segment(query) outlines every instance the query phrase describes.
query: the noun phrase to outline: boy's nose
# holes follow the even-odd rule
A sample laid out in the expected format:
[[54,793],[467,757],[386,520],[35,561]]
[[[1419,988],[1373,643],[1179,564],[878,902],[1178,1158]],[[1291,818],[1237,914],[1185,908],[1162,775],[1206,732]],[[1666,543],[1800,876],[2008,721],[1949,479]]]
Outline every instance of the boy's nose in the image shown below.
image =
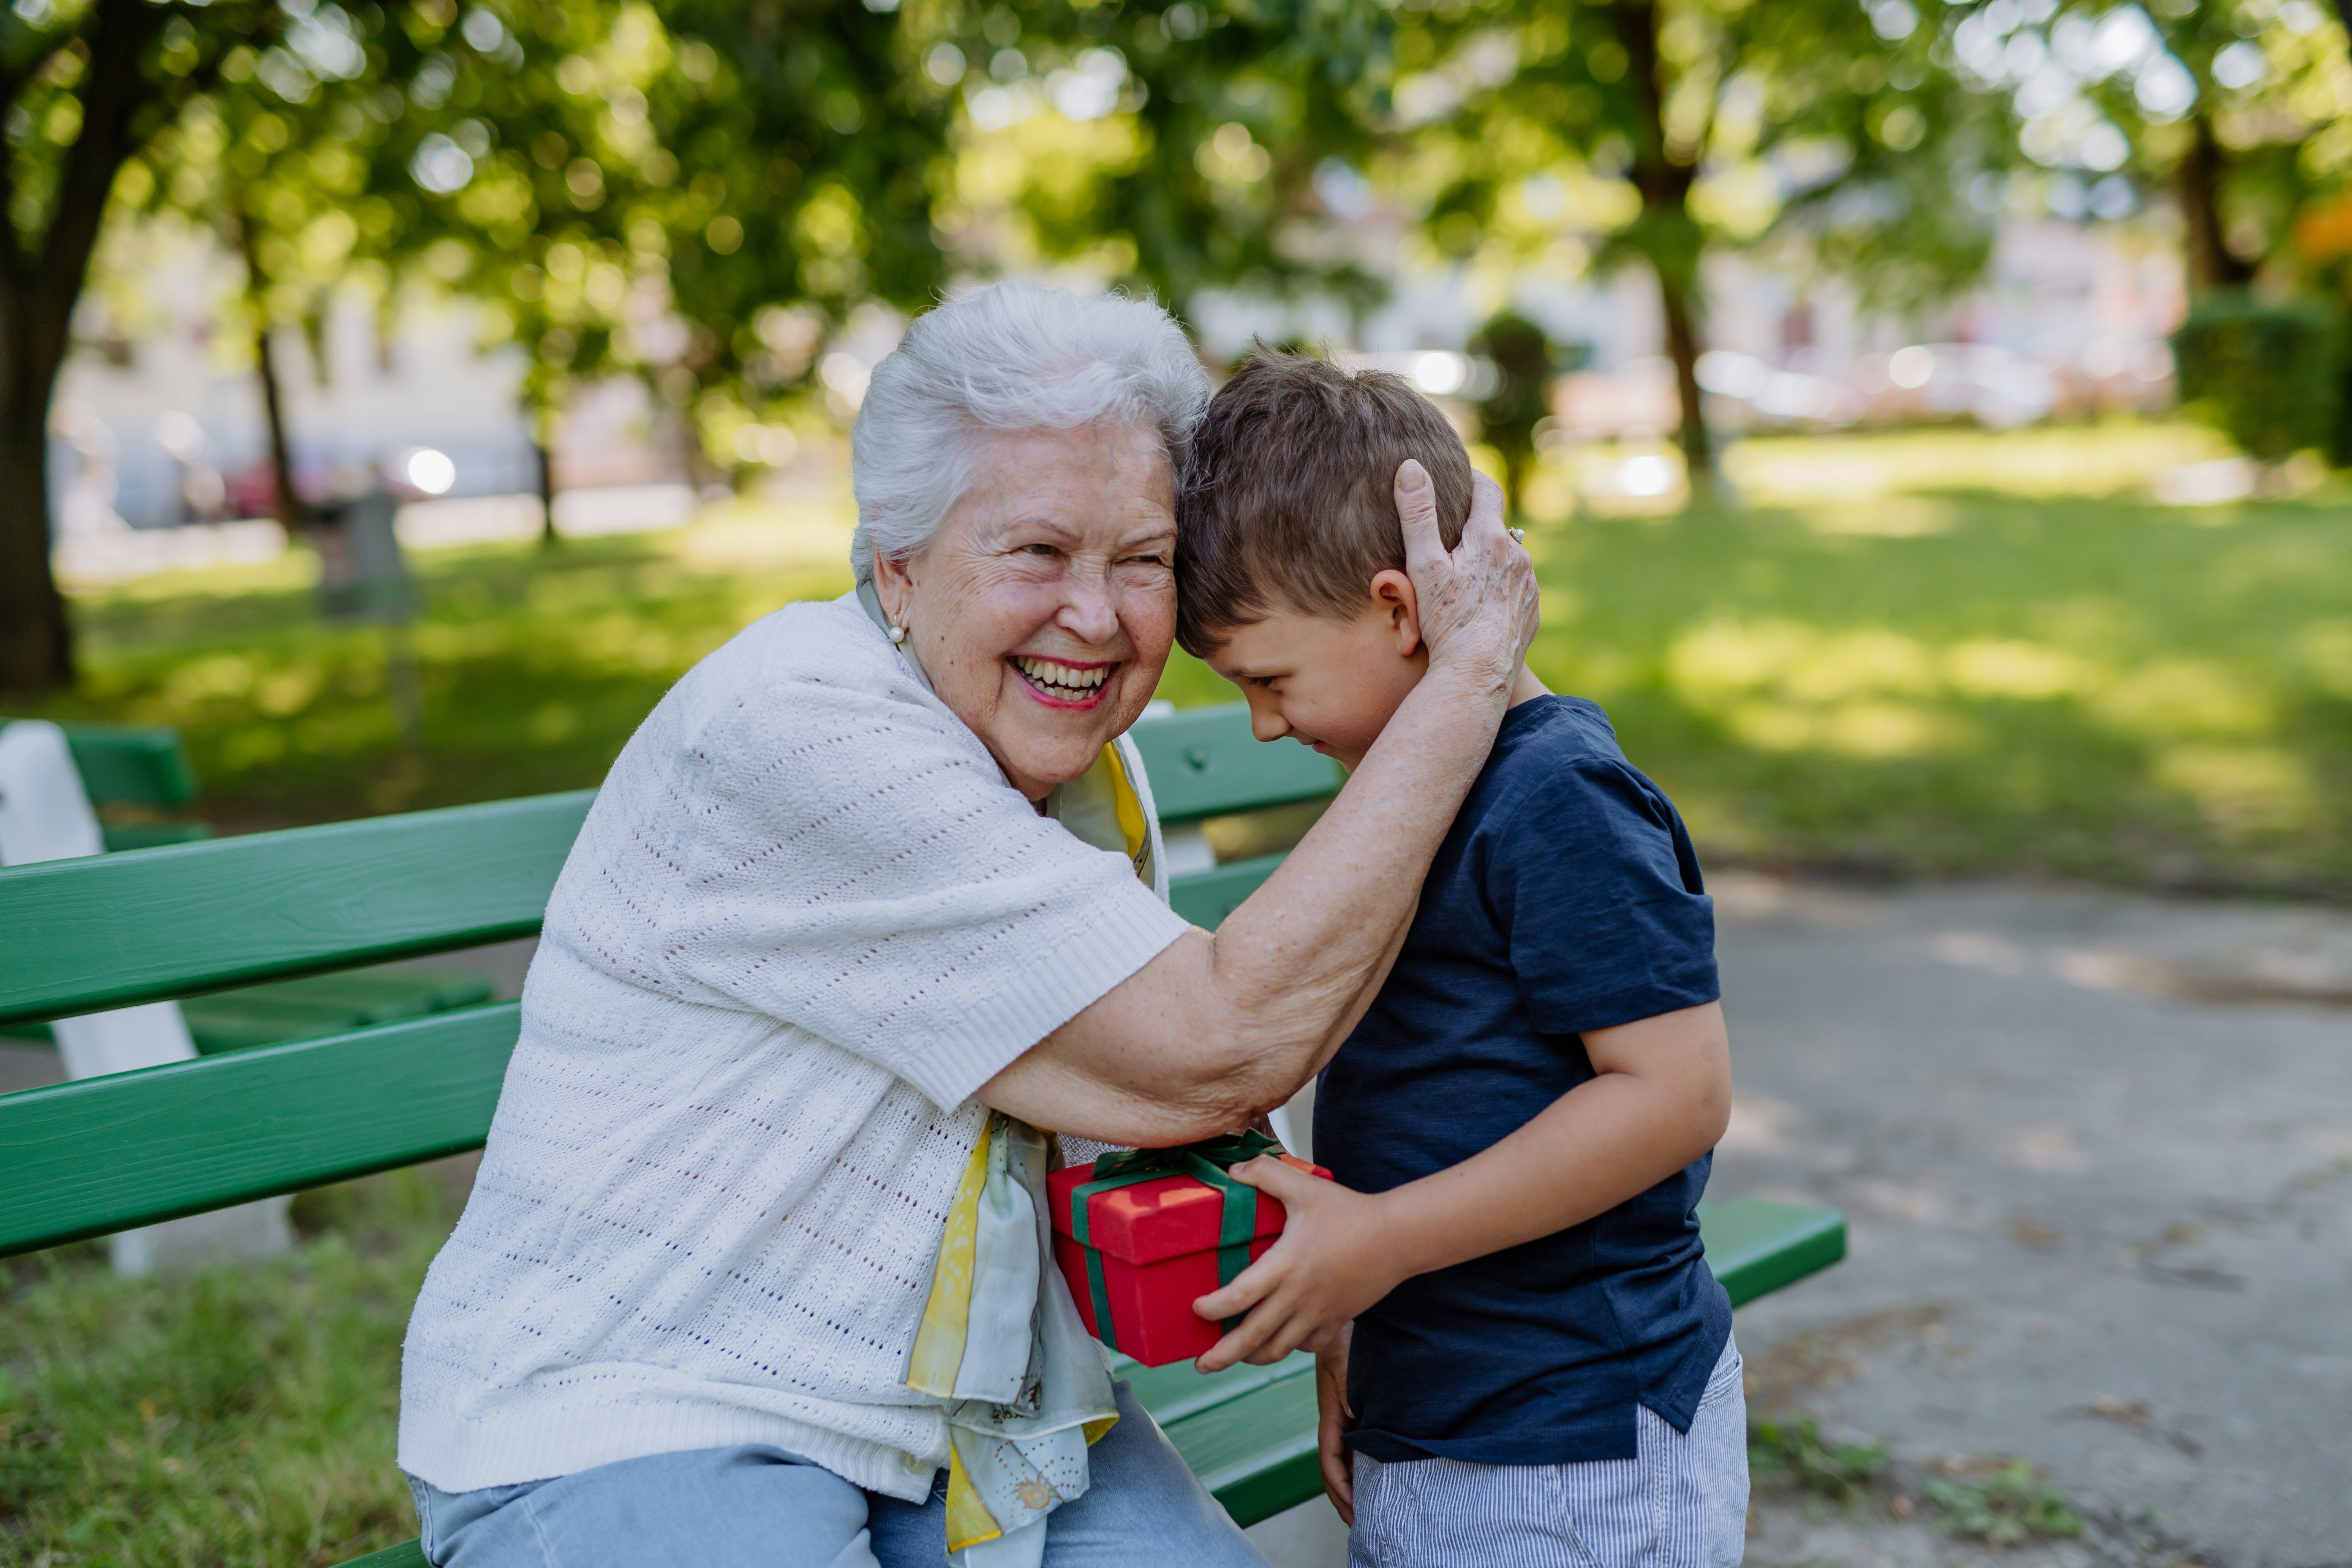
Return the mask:
[[1256,694],[1248,696],[1249,715],[1255,741],[1263,743],[1281,739],[1289,733],[1289,727],[1281,713],[1277,704]]

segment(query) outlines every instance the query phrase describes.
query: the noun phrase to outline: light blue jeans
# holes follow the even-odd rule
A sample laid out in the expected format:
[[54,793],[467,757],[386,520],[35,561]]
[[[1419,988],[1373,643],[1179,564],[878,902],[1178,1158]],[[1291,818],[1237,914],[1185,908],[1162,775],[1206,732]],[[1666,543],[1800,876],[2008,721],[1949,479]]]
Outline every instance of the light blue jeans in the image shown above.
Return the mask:
[[[426,1558],[437,1568],[945,1568],[945,1472],[919,1505],[872,1493],[773,1446],[741,1446],[661,1455],[613,1463],[557,1479],[449,1495],[411,1477]],[[1265,1568],[1265,1561],[1192,1474],[1123,1382],[1114,1387],[1121,1420],[1089,1453],[1090,1489],[1049,1516],[1045,1568],[1125,1568],[1145,1561],[1209,1568]]]
[[1533,1466],[1489,1466],[1437,1458],[1382,1464],[1360,1453],[1353,1457],[1355,1517],[1349,1545],[1349,1568],[1738,1568],[1743,1555],[1748,1491],[1743,1364],[1735,1344],[1727,1342],[1686,1434],[1645,1407],[1636,1408],[1638,1457],[1630,1459]]

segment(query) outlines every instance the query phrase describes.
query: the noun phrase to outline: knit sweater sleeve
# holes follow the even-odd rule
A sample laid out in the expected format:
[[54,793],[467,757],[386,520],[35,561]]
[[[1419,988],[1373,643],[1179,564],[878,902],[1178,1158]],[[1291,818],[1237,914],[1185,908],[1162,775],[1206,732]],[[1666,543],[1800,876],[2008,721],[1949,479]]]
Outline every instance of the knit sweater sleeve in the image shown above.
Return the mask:
[[953,1108],[1035,1043],[1137,971],[1189,928],[1135,878],[1125,858],[1084,845],[1013,789],[977,737],[908,674],[878,632],[838,605],[805,605],[782,613],[790,621],[673,695],[682,701],[657,771],[669,775],[665,810],[680,814],[657,916],[660,968],[682,989],[791,1022],[887,1068],[943,1108]]

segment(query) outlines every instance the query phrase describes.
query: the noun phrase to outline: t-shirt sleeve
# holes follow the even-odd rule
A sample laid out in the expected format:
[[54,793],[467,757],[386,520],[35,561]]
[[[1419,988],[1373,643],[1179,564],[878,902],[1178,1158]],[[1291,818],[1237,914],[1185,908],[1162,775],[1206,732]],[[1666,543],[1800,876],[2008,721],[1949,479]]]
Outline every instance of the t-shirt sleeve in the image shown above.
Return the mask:
[[1519,800],[1489,843],[1489,879],[1524,1003],[1538,1028],[1559,1035],[1606,1028],[1718,999],[1712,900],[1705,894],[1695,854],[1678,816],[1660,790],[1630,766],[1608,758],[1578,758],[1551,771]]
[[781,713],[728,722],[725,735],[697,744],[694,754],[731,759],[703,771],[687,807],[701,813],[693,858],[661,912],[666,967],[682,983],[803,1028],[887,1068],[943,1107],[953,1107],[1029,1048],[1143,966],[1190,927],[1136,878],[1126,858],[1085,845],[1013,791],[975,738],[928,696],[877,704],[871,694],[803,684]]

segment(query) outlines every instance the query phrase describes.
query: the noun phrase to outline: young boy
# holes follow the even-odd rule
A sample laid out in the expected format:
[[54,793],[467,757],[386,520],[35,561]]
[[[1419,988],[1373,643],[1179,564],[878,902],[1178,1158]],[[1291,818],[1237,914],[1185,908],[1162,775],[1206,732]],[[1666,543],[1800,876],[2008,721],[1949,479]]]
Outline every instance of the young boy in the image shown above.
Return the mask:
[[[1195,1308],[1206,1317],[1248,1316],[1200,1363],[1203,1369],[1317,1350],[1325,1485],[1350,1527],[1350,1568],[1526,1563],[1707,1568],[1740,1562],[1748,1489],[1743,1391],[1727,1296],[1703,1262],[1695,1210],[1728,1114],[1730,1072],[1712,946],[1712,910],[1685,826],[1664,793],[1628,763],[1598,706],[1549,691],[1523,667],[1491,755],[1432,866],[1393,970],[1320,1079],[1313,1149],[1336,1184],[1261,1160],[1236,1172],[1287,1206],[1286,1233],[1266,1257]],[[1460,441],[1440,414],[1399,378],[1261,353],[1218,392],[1195,438],[1179,505],[1179,640],[1244,689],[1260,741],[1290,736],[1354,768],[1427,666],[1397,510],[1434,500],[1443,540],[1453,548],[1472,504],[1473,476]]]

